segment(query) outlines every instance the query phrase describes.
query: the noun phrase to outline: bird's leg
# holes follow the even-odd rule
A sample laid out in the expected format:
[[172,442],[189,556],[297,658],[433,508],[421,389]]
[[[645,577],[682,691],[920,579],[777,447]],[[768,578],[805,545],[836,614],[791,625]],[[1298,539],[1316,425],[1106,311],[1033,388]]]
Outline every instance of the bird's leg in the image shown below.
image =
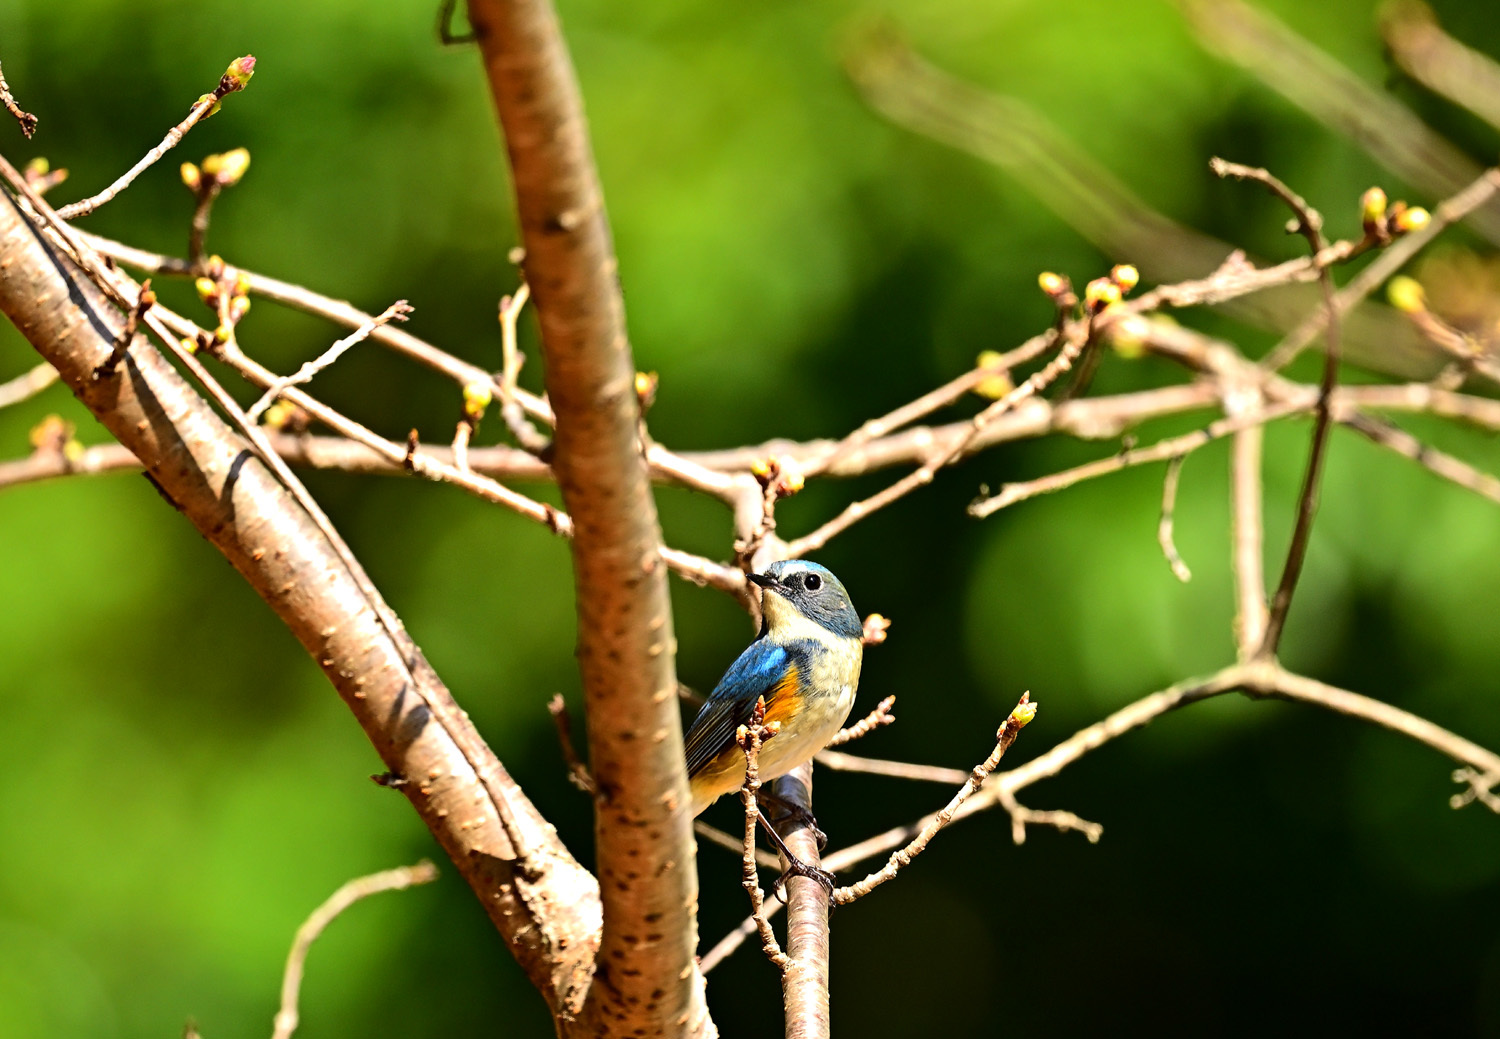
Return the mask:
[[836,879],[832,873],[804,862],[794,855],[766,817],[762,815],[760,821],[781,854],[789,864],[786,870],[776,882],[772,889],[783,887],[787,879],[792,876],[799,876],[814,880],[820,884],[831,894],[836,889]]
[[820,829],[812,812],[803,806],[783,799],[768,790],[763,790],[758,797],[762,804],[772,803],[779,809],[779,817],[796,821],[811,830],[816,840],[820,854],[826,848],[828,841],[827,835]]

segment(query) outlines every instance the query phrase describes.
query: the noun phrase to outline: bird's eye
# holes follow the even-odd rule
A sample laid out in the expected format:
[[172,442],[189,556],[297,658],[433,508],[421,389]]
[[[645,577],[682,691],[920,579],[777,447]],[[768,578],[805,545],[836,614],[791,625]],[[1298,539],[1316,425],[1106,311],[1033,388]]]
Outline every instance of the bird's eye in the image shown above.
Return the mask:
[[822,580],[820,576],[814,573],[808,573],[805,578],[805,587],[807,591],[814,592],[818,590],[822,585]]

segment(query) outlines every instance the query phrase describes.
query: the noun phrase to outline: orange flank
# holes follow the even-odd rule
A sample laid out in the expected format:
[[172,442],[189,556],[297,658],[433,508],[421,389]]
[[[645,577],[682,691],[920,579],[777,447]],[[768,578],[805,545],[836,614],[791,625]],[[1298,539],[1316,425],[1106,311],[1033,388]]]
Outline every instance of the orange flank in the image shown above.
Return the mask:
[[783,729],[799,713],[803,705],[802,698],[797,695],[800,671],[796,664],[792,664],[786,670],[783,676],[766,694],[766,707],[765,720],[766,724],[781,723]]

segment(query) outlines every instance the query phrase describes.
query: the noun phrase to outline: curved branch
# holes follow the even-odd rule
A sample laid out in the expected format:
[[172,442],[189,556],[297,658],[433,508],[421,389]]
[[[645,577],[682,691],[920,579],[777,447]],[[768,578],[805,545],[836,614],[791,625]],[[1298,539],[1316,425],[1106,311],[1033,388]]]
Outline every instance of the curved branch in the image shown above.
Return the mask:
[[408,780],[401,788],[477,895],[517,959],[553,1007],[591,972],[600,914],[596,881],[575,860],[480,738],[404,629],[384,623],[389,609],[369,593],[369,579],[349,566],[292,495],[161,355],[139,340],[110,377],[95,377],[101,363],[110,356],[125,319],[71,261],[52,248],[7,195],[0,202],[0,309],[59,372],[74,393],[142,463],[152,484],[234,565],[311,653],[348,704],[390,771]]

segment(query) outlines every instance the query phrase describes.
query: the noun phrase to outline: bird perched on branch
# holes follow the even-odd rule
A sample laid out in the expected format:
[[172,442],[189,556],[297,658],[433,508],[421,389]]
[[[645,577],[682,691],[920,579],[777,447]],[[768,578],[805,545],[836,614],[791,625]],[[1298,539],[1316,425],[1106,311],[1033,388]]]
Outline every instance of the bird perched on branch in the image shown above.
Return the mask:
[[687,731],[685,742],[694,816],[722,795],[741,789],[745,776],[745,755],[735,740],[738,727],[748,723],[758,699],[765,697],[765,723],[778,729],[765,743],[758,757],[759,776],[765,781],[786,774],[812,758],[841,729],[853,706],[862,663],[863,625],[842,583],[826,567],[805,560],[775,562],[762,574],[747,574],[748,580],[762,588],[762,625],[760,634],[728,669]]

